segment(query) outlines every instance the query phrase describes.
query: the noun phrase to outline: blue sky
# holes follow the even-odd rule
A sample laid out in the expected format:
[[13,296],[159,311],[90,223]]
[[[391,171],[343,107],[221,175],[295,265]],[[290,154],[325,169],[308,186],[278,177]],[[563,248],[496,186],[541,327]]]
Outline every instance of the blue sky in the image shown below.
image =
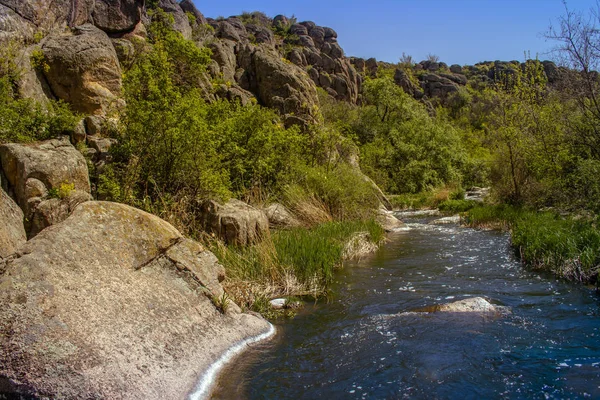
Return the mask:
[[[278,14],[295,15],[299,21],[311,20],[319,25],[333,27],[338,33],[338,41],[348,56],[371,57],[396,63],[403,52],[420,61],[431,53],[439,56],[441,60],[449,64],[471,64],[487,60],[523,60],[525,51],[529,51],[534,58],[537,53],[540,59],[552,58],[547,53],[554,44],[543,39],[543,34],[551,23],[564,13],[564,8],[561,0],[331,0],[277,0],[230,0],[214,1],[194,0],[199,10],[208,17],[239,15],[244,11],[261,11],[272,17]],[[569,0],[568,5],[570,9],[588,11],[596,0]]]

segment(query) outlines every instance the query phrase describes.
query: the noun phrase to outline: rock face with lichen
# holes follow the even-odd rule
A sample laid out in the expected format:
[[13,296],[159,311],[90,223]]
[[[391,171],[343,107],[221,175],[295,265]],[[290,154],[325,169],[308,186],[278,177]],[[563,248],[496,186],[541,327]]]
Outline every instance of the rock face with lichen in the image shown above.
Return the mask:
[[90,185],[87,164],[84,157],[69,143],[68,138],[51,140],[34,144],[5,144],[0,146],[0,162],[3,172],[7,179],[9,191],[13,193],[17,203],[25,213],[26,218],[30,218],[36,208],[48,195],[51,190],[59,191],[62,185],[64,189],[81,191],[90,194]]
[[71,35],[52,35],[47,39],[42,47],[43,52],[48,68],[43,72],[55,96],[70,103],[75,110],[88,114],[104,114],[116,101],[120,96],[122,83],[120,66],[115,49],[111,41],[106,33],[90,24],[77,27]]
[[79,206],[68,219],[44,230],[20,248],[15,257],[9,260],[0,281],[0,395],[71,399],[94,398],[146,399],[155,398],[184,398],[194,387],[198,378],[221,354],[238,341],[268,331],[268,322],[255,316],[241,313],[231,301],[225,309],[212,300],[224,294],[220,282],[224,277],[224,271],[215,256],[198,243],[183,238],[175,228],[157,217],[121,204],[102,202],[88,202]]
[[16,203],[0,188],[0,221],[2,221],[0,228],[0,260],[14,254],[19,246],[26,242],[26,234],[23,223],[23,213]]
[[[274,107],[286,114],[290,114],[290,107],[294,107],[292,112],[305,120],[314,115],[305,106],[318,103],[314,87],[320,87],[337,99],[357,103],[361,89],[362,78],[344,53],[337,40],[337,33],[331,28],[319,26],[310,21],[298,23],[280,15],[272,19],[260,13],[252,13],[220,20],[207,19],[221,43],[211,45],[219,50],[213,53],[213,58],[219,66],[223,78],[238,86],[255,94],[259,101],[269,106],[273,106],[265,100],[269,95],[282,98]],[[270,66],[277,65],[288,74],[296,75],[292,82],[288,84],[299,89],[301,96],[296,93],[287,93],[282,97],[279,93],[273,92],[274,86],[261,79],[260,74],[255,74],[265,65]],[[253,63],[255,54],[259,55],[259,66]],[[229,47],[228,55],[224,57],[223,46]],[[297,97],[304,97],[308,101],[296,102]],[[287,101],[287,109],[282,105]],[[237,62],[231,63],[232,58]],[[305,76],[309,78],[307,84]]]

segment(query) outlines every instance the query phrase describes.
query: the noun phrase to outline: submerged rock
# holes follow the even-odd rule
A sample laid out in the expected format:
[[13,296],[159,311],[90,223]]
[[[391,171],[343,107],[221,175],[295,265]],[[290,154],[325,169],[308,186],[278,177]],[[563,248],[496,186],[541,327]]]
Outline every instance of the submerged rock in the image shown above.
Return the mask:
[[483,202],[485,198],[489,195],[490,188],[472,187],[467,191],[465,196],[465,200],[470,200],[479,202]]
[[451,224],[456,224],[460,223],[461,218],[460,215],[453,215],[455,216],[450,216],[437,219],[430,222],[430,224],[440,225]]
[[45,398],[78,399],[82,398],[131,399],[184,398],[193,389],[199,377],[234,344],[270,330],[269,324],[259,317],[239,313],[239,308],[231,303],[225,310],[217,308],[215,297],[224,298],[220,282],[224,272],[214,255],[197,243],[183,238],[175,228],[157,217],[125,205],[106,202],[88,202],[79,206],[68,219],[44,230],[21,247],[14,259],[9,259],[0,278],[0,395]]

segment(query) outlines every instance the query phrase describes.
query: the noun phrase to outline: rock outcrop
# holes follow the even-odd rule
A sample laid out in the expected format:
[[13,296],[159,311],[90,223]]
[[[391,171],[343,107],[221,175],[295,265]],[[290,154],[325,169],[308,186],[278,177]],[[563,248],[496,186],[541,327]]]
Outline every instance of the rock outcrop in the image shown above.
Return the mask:
[[[85,398],[127,399],[184,398],[194,387],[201,374],[233,344],[269,330],[268,322],[255,316],[239,313],[239,308],[225,298],[219,281],[223,279],[223,270],[214,255],[195,242],[183,238],[175,228],[157,217],[121,204],[101,202],[88,202],[79,206],[68,219],[43,231],[21,247],[14,259],[9,259],[0,281],[0,396],[20,394],[25,397],[74,399]],[[211,298],[224,299],[219,310]]]
[[0,160],[2,168],[10,187],[18,204],[25,213],[26,218],[30,217],[34,209],[51,190],[59,190],[62,185],[68,185],[70,190],[77,190],[90,193],[90,185],[87,164],[84,157],[70,144],[68,137],[61,139],[56,139],[34,144],[6,144],[0,146]]
[[90,24],[75,28],[73,35],[58,35],[50,36],[45,42],[42,48],[48,67],[44,72],[53,93],[57,98],[67,101],[77,111],[87,114],[104,114],[120,95],[122,83],[120,66],[116,52],[111,41],[106,33]]
[[[95,0],[93,10],[91,13],[91,19],[87,20],[93,23],[98,28],[108,33],[116,33],[127,32],[133,30],[137,24],[141,21],[144,2],[137,0]],[[74,7],[86,2],[74,1]]]
[[22,211],[14,201],[0,187],[0,221],[2,221],[0,228],[0,260],[16,252],[17,248],[26,242],[26,235],[23,222],[24,216]]
[[187,15],[180,5],[177,0],[159,0],[158,5],[159,7],[169,14],[173,16],[174,22],[173,28],[178,31],[187,39],[191,39],[192,33],[192,29],[190,25],[188,16]]
[[202,224],[206,232],[213,234],[228,244],[243,246],[258,242],[269,234],[269,222],[264,212],[236,199],[232,199],[223,205],[211,200],[205,202],[199,207],[200,219]]
[[[59,32],[66,26],[72,27],[84,24],[91,23],[106,32],[115,33],[121,33],[131,31],[141,19],[144,12],[144,2],[139,0],[56,0],[49,2],[45,2],[34,0],[0,0],[0,16],[9,15],[12,20],[17,20],[20,25],[26,24],[30,26],[32,31]],[[27,32],[21,29],[18,36],[28,38],[22,34]],[[17,15],[18,19],[13,16]]]
[[299,119],[306,123],[313,122],[315,116],[315,106],[318,102],[315,86],[306,73],[296,66],[284,62],[276,52],[264,46],[260,46],[251,50],[250,56],[252,68],[246,71],[250,77],[250,88],[257,96],[260,101],[267,106],[277,109],[284,117],[286,124],[291,125]]

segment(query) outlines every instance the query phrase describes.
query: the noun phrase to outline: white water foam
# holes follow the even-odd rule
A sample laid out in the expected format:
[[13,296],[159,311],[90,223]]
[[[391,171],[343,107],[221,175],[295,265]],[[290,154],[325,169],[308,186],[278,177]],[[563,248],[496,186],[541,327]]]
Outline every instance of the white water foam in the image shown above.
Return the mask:
[[269,324],[269,330],[262,334],[248,338],[239,342],[230,348],[216,361],[212,364],[200,379],[193,393],[189,396],[188,400],[202,400],[207,399],[210,395],[212,386],[214,385],[217,374],[231,359],[251,344],[265,340],[273,336],[276,331],[275,327],[271,324]]

